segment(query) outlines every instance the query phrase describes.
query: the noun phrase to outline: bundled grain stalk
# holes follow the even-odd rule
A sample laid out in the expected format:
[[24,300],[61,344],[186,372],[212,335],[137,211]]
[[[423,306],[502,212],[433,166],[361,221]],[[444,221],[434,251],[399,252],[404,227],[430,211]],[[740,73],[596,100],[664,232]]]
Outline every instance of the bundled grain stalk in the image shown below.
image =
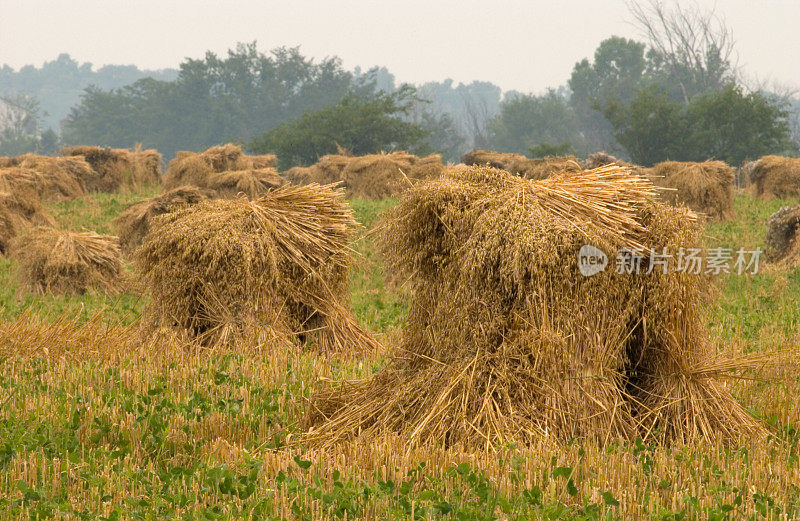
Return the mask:
[[321,157],[316,164],[311,166],[310,177],[310,182],[321,184],[329,184],[342,181],[342,173],[347,166],[353,159],[353,157],[345,154],[329,154]]
[[157,184],[161,182],[163,156],[154,149],[143,149],[141,145],[137,144],[131,153],[132,168],[129,177],[127,181],[130,186],[137,188],[146,184]]
[[800,205],[782,207],[778,212],[770,216],[767,223],[766,245],[767,261],[779,263],[789,266],[800,266],[800,220]]
[[121,251],[128,256],[141,244],[142,240],[149,230],[152,219],[156,216],[172,212],[185,206],[196,204],[213,196],[213,192],[195,187],[187,186],[177,188],[160,195],[134,203],[115,219],[115,224],[117,228]]
[[533,159],[520,154],[512,153],[503,153],[479,149],[468,153],[462,157],[462,162],[467,165],[483,166],[487,165],[496,168],[501,169],[528,179],[543,179],[557,172],[568,171],[576,172],[582,170],[577,158],[570,156],[557,156]]
[[84,179],[86,190],[93,192],[115,192],[124,186],[136,188],[146,184],[151,184],[160,182],[161,155],[154,150],[142,150],[139,145],[133,151],[125,149],[102,148],[97,146],[73,146],[64,148],[60,152],[63,156],[84,157],[92,169],[92,175]]
[[343,193],[332,186],[312,185],[301,187],[287,186],[276,189],[253,201],[244,199],[204,201],[152,219],[150,231],[135,254],[136,264],[152,300],[144,324],[148,330],[168,328],[180,331],[204,344],[217,344],[268,331],[271,337],[289,337],[301,343],[309,338],[320,351],[362,350],[377,347],[376,342],[355,320],[348,310],[350,252],[348,244],[356,225],[352,212],[341,199]]
[[800,196],[800,158],[786,157],[770,155],[762,157],[756,161],[743,164],[743,169],[754,187],[755,195],[763,197],[787,198]]
[[[325,446],[357,436],[378,437],[387,431],[405,434],[410,444],[437,443],[489,448],[501,444],[573,439],[682,441],[699,438],[735,440],[741,435],[762,435],[765,431],[721,386],[716,378],[730,369],[746,368],[745,362],[717,360],[704,325],[703,304],[710,283],[706,278],[676,270],[676,258],[669,258],[665,274],[659,264],[648,274],[649,256],[639,273],[617,273],[612,263],[618,248],[678,251],[679,247],[698,246],[701,233],[687,212],[654,201],[655,187],[647,180],[615,165],[575,174],[561,173],[541,181],[529,181],[489,167],[449,170],[442,179],[407,189],[398,205],[386,215],[381,239],[390,266],[410,280],[413,297],[403,338],[389,364],[367,382],[325,387],[313,396],[306,422],[306,442]],[[611,266],[591,277],[579,274],[577,253],[587,243],[610,255]]]
[[512,173],[527,179],[535,180],[544,179],[554,174],[561,172],[580,172],[582,169],[577,158],[573,156],[553,156],[549,157],[532,159],[527,158],[513,162],[509,165],[507,170]]
[[309,167],[298,166],[292,167],[283,172],[283,177],[290,183],[296,185],[311,184],[316,177],[315,166],[313,165]]
[[349,163],[355,159],[351,156],[342,154],[331,154],[322,156],[316,163],[308,167],[297,166],[291,168],[284,172],[284,176],[291,184],[307,184],[314,183],[323,185],[342,182],[343,172]]
[[86,194],[86,188],[85,181],[93,175],[90,165],[80,157],[50,157],[27,154],[12,158],[7,167],[0,170],[7,172],[15,172],[18,177],[27,177],[43,202],[58,202],[77,198]]
[[120,253],[116,237],[97,234],[93,232],[74,232],[59,230],[51,227],[40,226],[31,229],[14,239],[9,248],[11,256],[18,262],[21,287],[36,294],[81,294],[92,288],[112,292],[120,281],[121,268]]
[[340,153],[321,157],[317,163],[309,167],[294,167],[284,172],[284,177],[293,184],[317,183],[321,184],[340,183],[345,190],[348,197],[356,197],[372,199],[378,199],[395,196],[405,189],[417,182],[439,177],[445,169],[440,155],[436,154],[420,157],[404,152],[393,152],[358,156],[354,157]]
[[440,155],[432,155],[421,158],[404,152],[394,152],[387,154],[379,154],[367,155],[351,158],[341,173],[341,180],[349,196],[373,199],[380,199],[395,196],[418,181],[438,178],[444,170]]
[[247,156],[250,162],[249,168],[258,169],[275,168],[277,163],[277,157],[272,154],[264,154],[260,155],[253,155]]
[[652,169],[647,171],[647,176],[656,184],[667,189],[660,194],[667,203],[684,205],[712,220],[725,220],[733,217],[733,188],[734,172],[732,168],[722,161],[706,161],[701,163],[669,161],[656,164]]
[[511,164],[518,161],[523,161],[529,158],[521,154],[511,153],[504,153],[480,149],[476,149],[462,156],[462,163],[469,166],[482,166],[487,165],[496,168],[508,171]]
[[3,203],[3,198],[7,195],[0,191],[0,256],[5,254],[6,251],[10,242],[17,234],[15,218],[5,207]]
[[239,171],[273,169],[277,158],[273,155],[247,156],[239,145],[228,144],[219,146],[212,147],[201,153],[196,153],[180,151],[170,163],[164,176],[164,190],[168,191],[181,186],[191,185],[203,188],[208,188],[214,174],[231,171]]
[[589,155],[583,163],[583,169],[593,169],[607,165],[615,165],[632,169],[636,167],[633,164],[617,158],[603,151],[601,151]]
[[12,169],[0,169],[0,255],[4,255],[7,251],[12,240],[27,227],[35,225],[53,225],[54,221],[45,210],[37,193],[35,177],[20,169],[10,168]]
[[249,199],[256,199],[272,189],[282,186],[286,182],[274,168],[262,168],[260,169],[236,170],[211,174],[208,180],[207,188],[214,192],[217,197],[230,198],[245,196]]

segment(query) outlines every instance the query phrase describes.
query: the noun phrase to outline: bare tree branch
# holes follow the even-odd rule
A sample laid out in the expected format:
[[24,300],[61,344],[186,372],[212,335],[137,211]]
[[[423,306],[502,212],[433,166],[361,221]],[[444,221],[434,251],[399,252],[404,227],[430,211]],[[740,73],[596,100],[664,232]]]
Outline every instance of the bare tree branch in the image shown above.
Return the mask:
[[463,102],[468,135],[472,138],[472,148],[480,148],[485,147],[488,143],[487,127],[490,117],[490,111],[486,100],[482,99],[475,100],[470,94],[463,92],[461,94]]
[[713,10],[703,11],[698,7],[683,7],[677,5],[671,9],[667,8],[661,0],[649,0],[641,2],[627,0],[627,5],[635,24],[647,39],[651,49],[658,57],[666,73],[679,85],[685,104],[694,94],[720,88],[725,82],[736,79],[738,70],[735,53],[735,46],[731,31],[720,16]]

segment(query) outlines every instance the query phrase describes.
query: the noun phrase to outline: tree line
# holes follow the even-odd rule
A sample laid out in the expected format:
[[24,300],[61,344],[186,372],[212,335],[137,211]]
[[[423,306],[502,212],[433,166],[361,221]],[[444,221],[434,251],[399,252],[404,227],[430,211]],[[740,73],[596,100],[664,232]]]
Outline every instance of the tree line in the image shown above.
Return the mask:
[[0,95],[14,98],[22,96],[37,101],[37,123],[42,130],[50,129],[57,130],[71,108],[80,102],[80,98],[87,86],[92,85],[105,90],[123,87],[145,77],[168,81],[175,80],[178,71],[174,69],[156,70],[142,70],[132,65],[108,65],[96,68],[90,63],[79,63],[67,53],[62,53],[55,59],[44,63],[39,67],[27,65],[15,70],[7,65],[0,66]]
[[[668,11],[659,1],[629,6],[646,42],[615,36],[601,41],[594,54],[576,63],[566,84],[543,94],[504,93],[488,81],[457,85],[448,80],[415,86],[398,83],[386,68],[346,71],[337,57],[316,61],[303,56],[298,48],[278,48],[263,54],[254,43],[238,45],[223,57],[209,52],[201,59],[186,59],[171,78],[144,77],[123,86],[88,86],[56,131],[41,132],[40,109],[35,97],[17,94],[0,100],[0,155],[36,149],[46,154],[60,144],[95,144],[127,148],[138,142],[172,157],[178,150],[198,150],[226,141],[240,142],[253,152],[278,154],[282,167],[313,163],[318,157],[344,148],[358,154],[397,149],[420,153],[439,152],[452,162],[474,147],[532,155],[565,154],[585,155],[601,149],[645,166],[664,160],[703,160],[710,157],[735,164],[767,153],[796,154],[800,140],[800,100],[744,85],[737,70],[732,37],[713,12],[676,8]],[[0,83],[11,73],[0,68]],[[70,68],[68,60],[59,58],[65,71]]]

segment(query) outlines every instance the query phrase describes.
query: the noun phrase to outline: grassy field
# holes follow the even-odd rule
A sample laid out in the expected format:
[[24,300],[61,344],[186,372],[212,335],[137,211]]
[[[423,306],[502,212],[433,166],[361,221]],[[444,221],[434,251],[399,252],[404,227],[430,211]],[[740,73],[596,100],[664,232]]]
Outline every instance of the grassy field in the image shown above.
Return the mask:
[[[526,519],[795,519],[800,517],[799,382],[730,381],[730,390],[743,405],[773,427],[774,437],[763,443],[742,442],[740,446],[702,445],[659,447],[640,443],[604,446],[574,442],[565,446],[497,447],[492,452],[467,453],[438,447],[408,448],[401,437],[389,436],[375,444],[356,441],[322,453],[296,444],[311,391],[321,379],[364,378],[383,367],[387,352],[364,358],[325,358],[303,350],[245,346],[212,350],[165,345],[135,347],[135,322],[147,300],[132,293],[110,297],[93,293],[77,297],[36,297],[19,294],[12,261],[0,257],[0,519],[451,519],[455,520]],[[798,345],[800,317],[800,272],[763,267],[759,275],[720,277],[718,300],[708,310],[708,325],[721,351],[768,351]],[[371,230],[379,213],[395,202],[352,202],[366,233],[354,246],[360,255],[351,281],[352,307],[358,319],[389,346],[397,337],[407,312],[408,294],[402,286],[387,288]],[[736,220],[707,227],[708,246],[753,248],[763,244],[765,218],[787,202],[757,200],[741,194],[736,198]],[[110,222],[129,203],[153,192],[98,195],[49,208],[63,227],[114,233]]]

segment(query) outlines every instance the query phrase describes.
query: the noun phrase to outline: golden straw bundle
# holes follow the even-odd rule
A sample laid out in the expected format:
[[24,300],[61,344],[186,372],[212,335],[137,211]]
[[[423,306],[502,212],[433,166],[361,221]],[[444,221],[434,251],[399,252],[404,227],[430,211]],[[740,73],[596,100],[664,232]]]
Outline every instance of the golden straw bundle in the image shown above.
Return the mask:
[[[735,401],[718,380],[729,371],[751,368],[750,360],[718,360],[705,328],[704,303],[709,287],[709,278],[677,270],[677,257],[652,266],[646,255],[638,272],[615,269],[615,253],[620,250],[671,251],[700,244],[700,230],[686,211],[656,202],[654,185],[626,169],[612,165],[579,173],[562,173],[534,182],[489,167],[450,170],[440,179],[408,189],[386,217],[382,233],[385,254],[393,268],[409,280],[413,297],[403,337],[388,365],[366,382],[325,386],[312,397],[304,442],[325,446],[358,436],[379,438],[386,432],[402,433],[411,445],[428,443],[489,448],[508,443],[533,443],[544,440],[592,439],[601,443],[639,438],[665,442],[720,438],[733,441],[742,436],[763,436],[767,431]],[[605,254],[610,265],[588,277],[579,272],[579,252],[588,245]]]

